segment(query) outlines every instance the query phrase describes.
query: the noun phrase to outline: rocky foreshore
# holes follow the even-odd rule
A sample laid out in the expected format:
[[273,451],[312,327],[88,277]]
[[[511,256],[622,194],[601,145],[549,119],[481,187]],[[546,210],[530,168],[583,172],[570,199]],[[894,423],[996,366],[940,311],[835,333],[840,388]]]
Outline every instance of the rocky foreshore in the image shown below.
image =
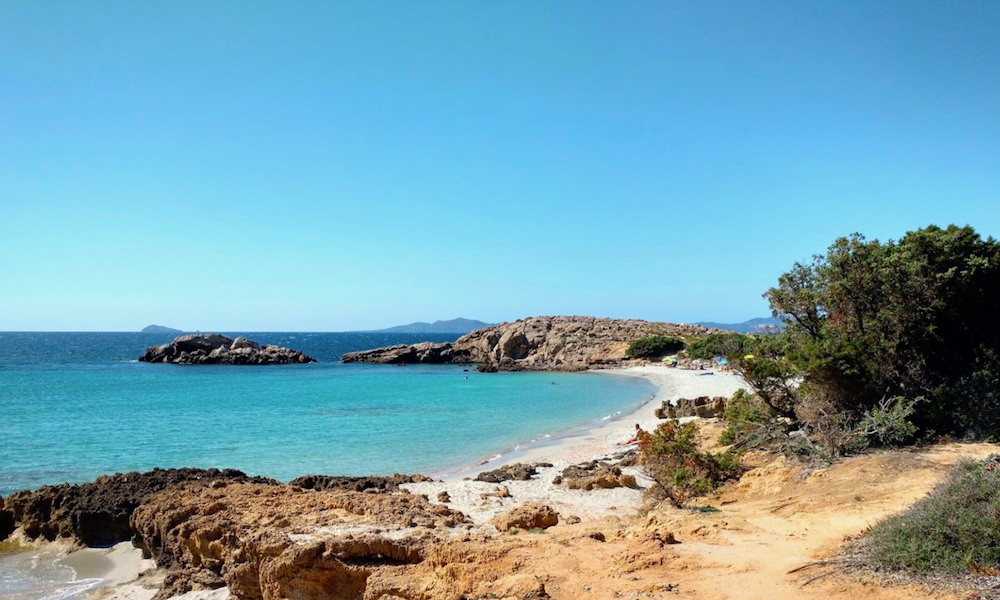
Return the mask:
[[[103,548],[128,540],[156,563],[157,574],[136,584],[157,588],[155,599],[163,600],[191,591],[225,588],[238,600],[277,600],[297,597],[417,600],[441,600],[466,597],[511,597],[539,600],[549,597],[535,577],[510,577],[510,553],[526,545],[508,534],[513,529],[547,528],[561,521],[553,508],[543,503],[517,502],[498,512],[489,527],[477,526],[470,517],[441,498],[431,503],[427,495],[409,492],[399,486],[432,481],[421,475],[346,477],[309,475],[285,484],[233,470],[159,469],[146,473],[115,474],[81,485],[65,484],[16,493],[0,501],[0,541],[13,534],[19,539],[58,541]],[[502,499],[486,493],[482,504],[492,505]],[[487,492],[496,486],[479,482]]]
[[262,345],[241,336],[234,339],[218,334],[191,334],[175,338],[171,343],[148,348],[138,360],[151,363],[249,365],[296,364],[316,362],[315,359],[299,351],[273,345]]
[[543,371],[577,371],[597,367],[620,366],[625,359],[625,352],[633,340],[654,335],[701,335],[711,331],[703,326],[652,322],[639,320],[568,316],[543,316],[528,318],[480,329],[463,336],[452,343],[427,343],[394,346],[344,354],[340,360],[347,363],[408,364],[477,364],[481,371],[515,371],[520,370]]

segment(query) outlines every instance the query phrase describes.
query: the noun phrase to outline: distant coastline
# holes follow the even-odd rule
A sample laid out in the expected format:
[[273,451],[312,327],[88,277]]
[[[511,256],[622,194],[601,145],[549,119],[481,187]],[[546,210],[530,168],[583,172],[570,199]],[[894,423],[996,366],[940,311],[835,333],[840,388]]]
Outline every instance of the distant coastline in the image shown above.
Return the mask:
[[185,333],[181,330],[180,330],[164,326],[152,324],[143,328],[140,332],[143,333],[168,334],[175,335]]
[[459,318],[447,320],[437,320],[432,323],[424,322],[414,322],[409,324],[390,327],[383,329],[366,331],[372,333],[433,333],[442,334],[447,333],[466,334],[476,330],[494,325],[494,324],[473,319]]

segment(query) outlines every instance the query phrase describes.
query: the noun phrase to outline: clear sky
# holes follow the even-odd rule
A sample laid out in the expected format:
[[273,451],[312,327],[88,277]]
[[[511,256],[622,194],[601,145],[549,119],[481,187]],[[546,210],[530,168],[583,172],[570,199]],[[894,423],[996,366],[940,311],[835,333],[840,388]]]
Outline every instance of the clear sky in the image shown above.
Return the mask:
[[0,330],[137,330],[152,322],[187,330],[352,330],[459,317],[498,321],[540,314],[575,314],[673,321],[738,321],[769,314],[761,295],[788,268],[855,230],[884,241],[924,225],[971,224],[981,235],[1000,237],[1000,2],[989,1],[809,2],[246,2],[59,2],[6,0],[0,11]]

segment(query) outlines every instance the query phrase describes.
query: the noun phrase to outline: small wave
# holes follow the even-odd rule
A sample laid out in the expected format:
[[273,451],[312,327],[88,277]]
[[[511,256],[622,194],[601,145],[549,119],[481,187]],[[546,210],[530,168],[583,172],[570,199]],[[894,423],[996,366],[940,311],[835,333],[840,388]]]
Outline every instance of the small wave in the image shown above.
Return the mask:
[[90,578],[64,583],[53,582],[26,589],[21,589],[1,594],[5,599],[12,600],[76,600],[85,596],[89,592],[102,584],[104,580],[97,578]]
[[613,418],[614,415],[606,415],[599,420],[601,421],[607,421]]

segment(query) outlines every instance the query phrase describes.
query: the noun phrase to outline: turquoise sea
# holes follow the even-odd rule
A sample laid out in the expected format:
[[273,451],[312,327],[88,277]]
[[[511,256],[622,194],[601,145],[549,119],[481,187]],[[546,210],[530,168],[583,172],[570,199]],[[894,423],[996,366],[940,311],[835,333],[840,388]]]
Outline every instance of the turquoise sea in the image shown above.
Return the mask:
[[[46,484],[90,481],[102,474],[178,466],[233,468],[286,481],[303,474],[364,474],[419,473],[438,475],[614,417],[647,400],[655,389],[642,379],[611,375],[547,373],[478,373],[473,367],[344,365],[338,359],[345,352],[400,343],[454,340],[454,335],[335,333],[227,333],[302,350],[318,360],[318,364],[279,366],[183,366],[139,363],[135,359],[149,346],[171,341],[171,335],[124,333],[0,333],[0,496]],[[81,580],[48,549],[0,557],[0,598],[11,600],[80,600],[101,581]]]
[[473,367],[344,365],[338,359],[346,351],[427,340],[446,341],[456,336],[440,335],[341,333],[227,333],[302,350],[320,361],[316,364],[280,366],[185,366],[139,363],[135,359],[149,346],[170,341],[171,335],[127,333],[16,333],[0,333],[0,495],[53,483],[90,481],[100,474],[182,466],[232,468],[285,481],[304,474],[443,473],[612,416],[645,401],[654,391],[651,385],[637,378],[596,374],[532,373],[480,374]]

